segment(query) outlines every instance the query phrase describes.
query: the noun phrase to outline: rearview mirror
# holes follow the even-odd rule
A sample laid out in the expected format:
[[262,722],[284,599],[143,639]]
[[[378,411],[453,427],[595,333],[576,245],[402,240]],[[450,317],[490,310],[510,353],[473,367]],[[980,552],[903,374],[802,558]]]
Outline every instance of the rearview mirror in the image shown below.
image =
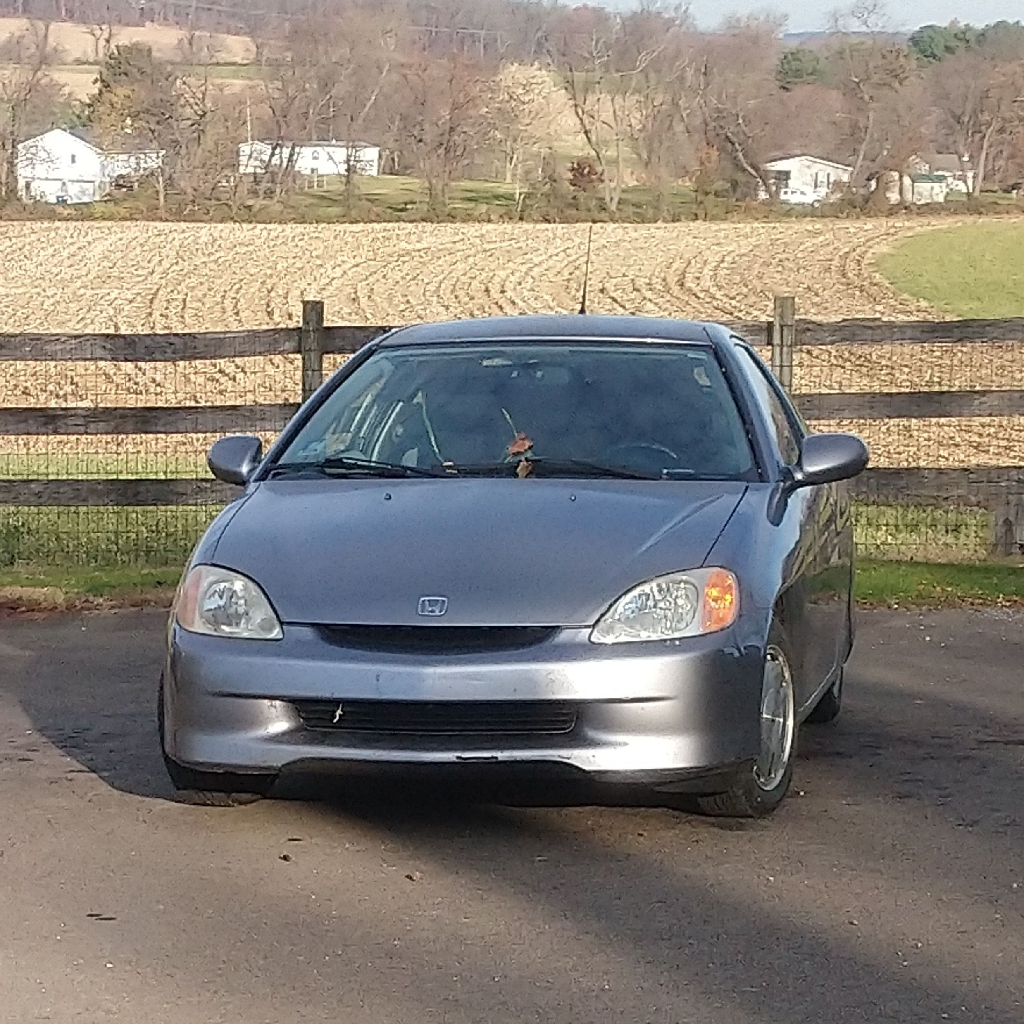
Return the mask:
[[869,455],[867,447],[861,439],[853,435],[838,433],[809,434],[803,441],[799,463],[793,470],[793,483],[795,487],[802,487],[826,484],[852,478],[860,474],[868,465]]
[[237,435],[222,438],[215,442],[208,453],[207,462],[213,476],[224,482],[241,486],[246,485],[258,466],[262,458],[262,441],[258,437],[246,435]]

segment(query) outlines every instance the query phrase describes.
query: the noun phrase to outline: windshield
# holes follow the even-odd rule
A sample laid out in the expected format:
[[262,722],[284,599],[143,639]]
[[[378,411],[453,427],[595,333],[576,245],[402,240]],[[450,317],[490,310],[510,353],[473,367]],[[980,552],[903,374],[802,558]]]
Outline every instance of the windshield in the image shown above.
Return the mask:
[[501,343],[380,349],[343,380],[275,461],[280,468],[329,467],[352,471],[354,460],[375,464],[368,468],[407,467],[412,475],[469,472],[527,475],[626,475],[671,479],[757,479],[749,440],[731,391],[710,346],[573,342],[562,343]]

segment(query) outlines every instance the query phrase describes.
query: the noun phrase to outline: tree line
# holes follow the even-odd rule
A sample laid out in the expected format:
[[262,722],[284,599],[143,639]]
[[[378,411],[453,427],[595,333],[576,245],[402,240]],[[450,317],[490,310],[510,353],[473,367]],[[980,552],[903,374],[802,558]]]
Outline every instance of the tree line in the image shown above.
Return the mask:
[[[855,193],[875,174],[906,170],[912,157],[927,152],[956,153],[973,172],[973,191],[1008,186],[1024,178],[1024,24],[924,26],[904,39],[888,32],[879,0],[862,0],[836,16],[832,30],[800,46],[787,45],[781,20],[766,16],[727,20],[716,32],[698,31],[686,9],[651,3],[629,12],[513,0],[312,0],[281,0],[247,25],[254,58],[244,87],[224,81],[214,30],[241,18],[242,5],[227,1],[194,8],[174,60],[159,60],[145,45],[118,42],[113,8],[88,0],[64,0],[59,11],[92,21],[100,67],[93,94],[84,102],[70,102],[51,71],[60,59],[49,20],[36,20],[0,46],[0,197],[13,197],[16,142],[57,123],[83,128],[110,142],[127,135],[167,154],[156,184],[161,208],[169,195],[186,208],[216,201],[280,200],[303,183],[285,158],[254,182],[238,179],[237,144],[251,136],[281,147],[303,140],[363,140],[382,145],[386,170],[414,175],[425,181],[432,209],[445,210],[454,180],[469,177],[503,180],[513,189],[517,211],[557,205],[583,193],[608,216],[617,213],[625,189],[638,183],[649,189],[655,215],[682,181],[700,197],[773,195],[776,185],[766,163],[779,156],[808,153],[851,165]],[[30,15],[56,0],[0,0]]]

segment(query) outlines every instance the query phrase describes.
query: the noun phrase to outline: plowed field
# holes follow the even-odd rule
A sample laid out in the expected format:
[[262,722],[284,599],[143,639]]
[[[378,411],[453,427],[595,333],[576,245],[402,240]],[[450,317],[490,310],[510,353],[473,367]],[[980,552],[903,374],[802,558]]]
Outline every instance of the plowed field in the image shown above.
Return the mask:
[[[393,323],[487,314],[575,310],[579,307],[587,229],[579,225],[210,225],[75,222],[0,224],[0,332],[146,332],[242,329],[296,323],[302,297],[325,299],[328,323]],[[806,221],[764,224],[598,225],[594,232],[590,306],[596,311],[733,319],[768,317],[774,292],[796,294],[800,315],[826,321],[856,316],[916,319],[933,315],[925,304],[896,294],[870,266],[875,253],[923,224],[881,221]]]

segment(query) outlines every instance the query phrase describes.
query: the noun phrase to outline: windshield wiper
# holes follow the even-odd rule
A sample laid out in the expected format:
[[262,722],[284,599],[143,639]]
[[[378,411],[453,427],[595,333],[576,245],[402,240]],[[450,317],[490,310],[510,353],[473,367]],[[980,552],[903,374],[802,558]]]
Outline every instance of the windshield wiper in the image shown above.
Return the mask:
[[[269,470],[268,477],[286,474],[314,473],[321,475],[346,474],[389,478],[463,476],[510,476],[523,475],[519,468],[521,461],[464,464],[448,463],[432,468],[424,468],[347,456],[335,456],[314,462],[278,463]],[[666,473],[644,471],[578,459],[557,459],[534,457],[523,460],[530,468],[526,475],[532,476],[565,474],[582,477],[605,477],[625,479],[656,480],[666,479]]]
[[347,456],[333,456],[314,462],[279,463],[272,467],[268,475],[272,476],[278,473],[292,473],[313,472],[323,474],[332,474],[336,473],[391,478],[418,477],[436,477],[437,473],[429,469],[387,462]]
[[628,479],[659,480],[664,478],[663,471],[646,471],[579,459],[557,459],[538,457],[526,460],[532,465],[531,475],[547,472],[556,473],[571,473],[582,476],[608,477]]
[[520,476],[525,475],[518,469],[524,463],[530,467],[525,476],[563,473],[575,476],[609,477],[629,479],[660,480],[664,476],[659,472],[649,472],[577,459],[555,459],[540,457],[529,457],[521,461],[469,464],[447,463],[442,467],[444,473],[455,475],[480,476]]

